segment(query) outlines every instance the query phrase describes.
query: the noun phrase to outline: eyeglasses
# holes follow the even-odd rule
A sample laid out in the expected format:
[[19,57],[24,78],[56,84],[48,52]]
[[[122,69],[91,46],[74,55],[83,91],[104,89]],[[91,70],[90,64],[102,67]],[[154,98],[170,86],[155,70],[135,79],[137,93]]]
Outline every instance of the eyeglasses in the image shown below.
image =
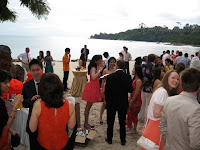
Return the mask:
[[41,68],[36,68],[38,69],[32,69],[29,71],[34,72],[40,72],[41,70]]

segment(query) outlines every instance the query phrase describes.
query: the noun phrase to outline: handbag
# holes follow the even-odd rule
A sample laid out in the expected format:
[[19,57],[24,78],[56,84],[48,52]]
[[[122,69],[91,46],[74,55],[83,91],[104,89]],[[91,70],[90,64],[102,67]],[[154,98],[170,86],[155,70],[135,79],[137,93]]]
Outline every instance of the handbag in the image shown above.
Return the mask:
[[13,147],[17,147],[20,143],[20,137],[17,133],[16,135],[11,135],[11,144]]
[[[161,140],[162,134],[160,137],[159,146],[154,143],[154,142],[147,138],[142,135],[137,142],[137,146],[138,144],[139,146],[144,148],[148,150],[159,150]],[[146,127],[148,122],[148,118],[145,125],[145,129]]]

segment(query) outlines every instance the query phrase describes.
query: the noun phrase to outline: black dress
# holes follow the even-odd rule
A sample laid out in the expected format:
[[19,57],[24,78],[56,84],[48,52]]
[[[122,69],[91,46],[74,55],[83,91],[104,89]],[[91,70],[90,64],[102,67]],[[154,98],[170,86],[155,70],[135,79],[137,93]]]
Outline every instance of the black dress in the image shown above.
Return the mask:
[[1,98],[0,99],[0,121],[1,119],[0,124],[0,136],[1,138],[2,131],[4,127],[7,123],[8,119],[8,116],[5,104],[4,100]]

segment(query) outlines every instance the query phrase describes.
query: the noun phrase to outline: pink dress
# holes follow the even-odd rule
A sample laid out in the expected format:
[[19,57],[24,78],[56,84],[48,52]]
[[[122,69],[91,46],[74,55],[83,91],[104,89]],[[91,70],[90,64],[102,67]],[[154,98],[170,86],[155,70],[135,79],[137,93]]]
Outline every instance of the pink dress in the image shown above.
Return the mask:
[[84,90],[82,96],[82,100],[83,100],[93,103],[98,102],[102,102],[102,100],[100,88],[99,78],[100,76],[94,80],[92,78],[90,74],[90,80],[86,85],[84,88]]

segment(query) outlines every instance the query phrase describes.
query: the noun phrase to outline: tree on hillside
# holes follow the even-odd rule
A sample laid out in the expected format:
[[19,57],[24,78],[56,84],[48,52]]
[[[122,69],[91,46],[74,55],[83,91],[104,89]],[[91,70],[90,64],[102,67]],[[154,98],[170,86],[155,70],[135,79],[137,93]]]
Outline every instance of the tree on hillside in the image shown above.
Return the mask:
[[[48,13],[49,15],[50,7],[48,5],[46,0],[20,0],[21,4],[21,6],[25,6],[26,7],[31,11],[33,15],[37,17],[39,19],[43,18],[46,19],[47,19]],[[9,4],[8,0],[0,0],[0,22],[8,21],[12,21],[12,22],[16,21],[17,17],[18,17],[16,12],[12,10],[10,10],[7,6],[8,2]]]

